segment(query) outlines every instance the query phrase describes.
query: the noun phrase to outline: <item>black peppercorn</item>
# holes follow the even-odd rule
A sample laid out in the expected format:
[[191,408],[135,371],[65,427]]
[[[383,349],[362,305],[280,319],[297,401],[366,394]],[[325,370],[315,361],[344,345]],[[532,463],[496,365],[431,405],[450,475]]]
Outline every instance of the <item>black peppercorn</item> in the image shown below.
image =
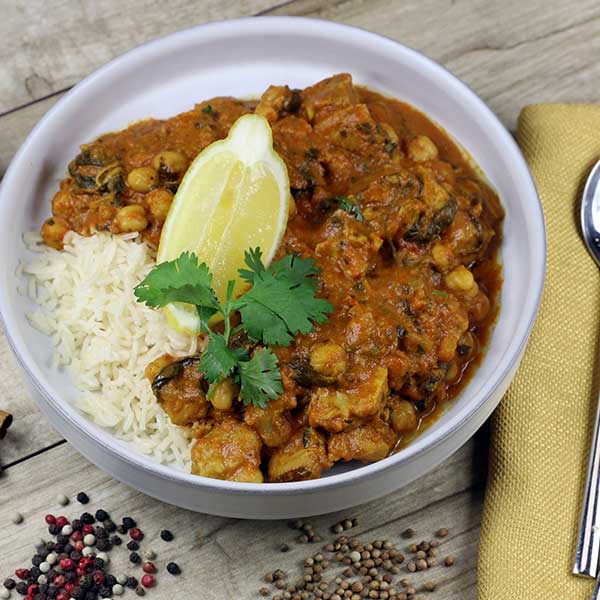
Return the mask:
[[100,509],[96,511],[95,516],[96,520],[102,522],[108,519],[109,517],[108,513],[102,509]]
[[135,589],[138,585],[138,580],[134,577],[128,577],[126,581],[125,586],[131,589]]
[[85,600],[97,600],[97,592],[95,591],[91,591],[91,590],[87,592],[86,593]]
[[74,532],[75,531],[80,531],[82,528],[83,524],[80,519],[73,519],[75,520],[71,521],[71,526]]
[[76,563],[80,561],[83,555],[82,556],[82,552],[75,550],[73,550],[70,554],[70,558]]
[[118,546],[122,544],[122,540],[119,536],[115,535],[110,538],[110,541],[113,546]]
[[87,512],[86,512],[81,515],[81,522],[84,524],[90,524],[94,523],[95,519],[94,516]]
[[129,559],[132,563],[136,564],[141,562],[141,558],[137,552],[131,552],[130,556],[129,554]]
[[15,588],[16,587],[16,583],[14,579],[10,578],[7,578],[4,582],[4,586],[6,589],[11,590]]
[[93,579],[91,575],[85,575],[81,577],[79,581],[79,585],[81,589],[86,589],[90,588],[93,584]]
[[24,596],[27,595],[28,585],[25,581],[22,581],[16,584],[16,590],[19,594]]
[[51,585],[48,589],[47,595],[51,600],[55,599],[58,595],[60,591],[60,589]]
[[98,591],[99,595],[103,598],[108,598],[112,596],[112,592],[110,588],[104,585],[100,587]]
[[96,547],[98,551],[109,552],[112,548],[112,544],[106,539],[98,539],[96,543]]
[[128,531],[126,527],[122,524],[121,524],[117,526],[117,532],[121,533],[119,534],[124,534]]
[[115,576],[111,574],[107,574],[106,576],[105,583],[108,587],[111,587],[117,583],[116,577]]
[[95,537],[98,539],[104,539],[108,538],[108,533],[105,529],[104,527],[99,527],[99,526],[95,528]]
[[112,520],[108,519],[104,522],[104,527],[107,532],[109,533],[113,533],[116,531],[116,527],[115,523]]
[[37,582],[37,578],[42,574],[40,569],[36,566],[32,566],[30,569],[30,578],[34,578],[34,582]]
[[31,560],[32,564],[37,567],[38,566],[43,562],[43,558],[38,554],[37,554],[33,556]]
[[145,591],[143,587],[142,586],[138,586],[135,588],[135,592],[137,596],[143,596],[145,595]]
[[180,567],[176,564],[177,563],[171,562],[167,564],[166,568],[169,573],[173,575],[179,575],[181,572]]
[[132,540],[127,543],[127,549],[131,551],[137,551],[139,548],[139,544],[134,540]]
[[57,543],[62,546],[64,547],[69,541],[69,536],[61,534],[57,535]]
[[64,547],[64,551],[65,553],[70,555],[71,552],[73,552],[74,548],[72,544],[71,543],[67,543]]
[[136,523],[135,520],[130,517],[123,517],[122,522],[123,526],[128,530],[136,527]]
[[169,542],[173,541],[174,537],[174,536],[171,531],[165,529],[160,532],[160,536],[164,541]]
[[57,525],[55,523],[48,526],[48,531],[50,534],[55,536],[59,534],[61,530],[61,528]]
[[93,564],[95,569],[101,570],[104,568],[105,564],[104,560],[100,558],[95,558]]
[[74,571],[68,571],[63,574],[63,577],[64,575],[66,581],[74,581],[76,578],[76,572]]
[[76,498],[78,502],[79,502],[82,504],[86,504],[89,502],[89,498],[87,494],[85,492],[81,492],[79,493],[78,493]]

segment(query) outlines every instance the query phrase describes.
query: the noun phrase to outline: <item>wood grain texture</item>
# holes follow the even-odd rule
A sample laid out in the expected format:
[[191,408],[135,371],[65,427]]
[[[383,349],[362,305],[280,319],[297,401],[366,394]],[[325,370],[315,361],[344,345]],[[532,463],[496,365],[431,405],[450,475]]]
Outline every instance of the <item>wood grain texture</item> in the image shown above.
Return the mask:
[[[244,521],[197,514],[166,505],[146,497],[111,478],[90,464],[65,443],[6,470],[0,484],[0,580],[29,561],[40,537],[49,538],[42,518],[49,512],[73,518],[85,510],[92,512],[103,507],[116,521],[129,514],[147,534],[141,548],[154,548],[160,554],[155,562],[161,571],[153,598],[202,598],[206,600],[242,600],[256,598],[265,572],[281,568],[293,575],[292,581],[302,576],[301,565],[304,557],[319,551],[323,544],[300,545],[295,542],[296,533],[284,521],[266,522]],[[310,520],[325,542],[336,537],[328,531],[331,525],[346,517],[357,517],[360,524],[349,533],[368,543],[376,539],[389,539],[405,552],[408,542],[401,538],[401,532],[409,526],[417,531],[415,540],[432,539],[437,528],[448,527],[451,533],[440,548],[439,556],[454,555],[459,559],[453,568],[438,566],[424,573],[412,575],[403,567],[401,577],[407,577],[418,587],[428,580],[439,582],[438,592],[430,600],[463,600],[475,597],[475,563],[484,469],[479,446],[471,442],[434,471],[417,482],[381,501],[373,502],[348,512],[317,517]],[[111,552],[112,570],[140,576],[140,567],[127,566],[127,550],[122,546]],[[84,508],[75,501],[63,509],[56,504],[56,495],[61,492],[72,498],[83,488],[93,501]],[[183,575],[175,581],[164,571],[164,565],[173,559],[182,567]],[[161,528],[169,528],[176,536],[176,542],[168,544],[158,538]],[[25,516],[24,524],[14,525],[10,518],[16,510]],[[291,550],[285,554],[278,551],[282,543],[288,543]]]
[[149,0],[84,0],[76,2],[72,0],[3,0],[0,24],[0,114],[71,86],[95,69],[134,46],[174,31],[215,20],[245,16],[262,12],[279,3],[273,0],[171,0],[167,4]]
[[[0,30],[0,176],[32,127],[71,85],[108,60],[146,40],[202,22],[251,14],[296,15],[332,19],[370,29],[416,48],[441,63],[470,85],[491,107],[509,128],[514,129],[519,111],[527,103],[547,101],[592,102],[599,100],[600,60],[600,4],[595,0],[581,0],[575,4],[556,0],[506,0],[502,3],[479,0],[207,0],[195,1],[173,0],[167,5],[146,0],[83,0],[77,3],[70,0],[8,0],[2,3]],[[197,598],[199,589],[208,600],[257,598],[263,572],[278,567],[300,574],[299,563],[310,548],[292,543],[294,533],[283,523],[246,522],[195,514],[154,501],[109,478],[81,457],[54,432],[28,396],[4,337],[0,332],[0,408],[12,412],[16,418],[6,439],[0,442],[0,463],[6,467],[0,478],[0,579],[32,556],[34,543],[43,531],[42,514],[59,511],[53,500],[61,492],[72,496],[81,489],[89,490],[96,508],[102,506],[119,517],[129,513],[148,526],[149,543],[160,552],[160,565],[168,558],[180,562],[185,572],[176,582],[163,574],[153,598]],[[396,541],[403,528],[412,526],[425,538],[440,526],[448,526],[452,533],[443,550],[460,558],[454,569],[438,568],[426,577],[442,583],[430,600],[476,600],[476,557],[484,475],[486,436],[485,432],[432,473],[397,493],[348,513],[361,519],[361,526],[352,532],[363,538],[387,537]],[[160,527],[170,527],[178,536],[177,544],[168,545],[155,538]],[[342,515],[332,515],[312,520],[321,534]],[[10,514],[17,509],[26,515],[25,525],[11,525]],[[290,542],[292,549],[287,555],[276,552],[282,541]],[[82,511],[77,504],[64,509],[68,516]]]

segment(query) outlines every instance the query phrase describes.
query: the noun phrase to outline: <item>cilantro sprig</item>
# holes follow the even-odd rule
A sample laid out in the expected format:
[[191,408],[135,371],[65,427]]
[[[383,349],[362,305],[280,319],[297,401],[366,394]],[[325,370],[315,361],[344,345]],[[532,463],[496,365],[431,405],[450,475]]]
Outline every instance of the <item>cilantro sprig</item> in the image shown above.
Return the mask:
[[[238,298],[233,299],[234,281],[229,281],[224,304],[220,303],[211,285],[212,275],[205,263],[200,263],[194,253],[184,252],[177,259],[157,265],[134,290],[137,300],[153,307],[162,307],[173,302],[184,302],[195,306],[202,330],[208,335],[208,344],[199,361],[199,368],[211,386],[208,391],[211,395],[215,384],[229,376],[240,386],[240,397],[244,404],[264,408],[270,400],[277,398],[283,391],[278,361],[270,346],[288,346],[298,333],[309,333],[314,328],[314,324],[326,321],[333,308],[326,300],[316,297],[318,268],[313,260],[288,254],[265,269],[260,248],[248,250],[245,254],[246,269],[239,269],[240,277],[252,287]],[[229,343],[232,333],[244,330],[251,340],[262,345],[251,353],[243,348],[232,348]],[[224,320],[223,334],[213,331],[208,322],[215,314],[221,314]],[[231,315],[238,310],[242,321],[234,331],[231,327]]]
[[364,217],[362,213],[360,205],[351,201],[347,196],[338,196],[333,199],[338,202],[339,208],[346,212],[352,216],[358,221],[360,222],[364,221]]

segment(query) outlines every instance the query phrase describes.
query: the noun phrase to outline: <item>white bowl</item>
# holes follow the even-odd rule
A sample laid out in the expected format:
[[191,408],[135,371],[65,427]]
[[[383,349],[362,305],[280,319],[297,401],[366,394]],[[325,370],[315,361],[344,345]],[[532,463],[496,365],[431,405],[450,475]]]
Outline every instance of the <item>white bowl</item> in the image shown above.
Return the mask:
[[[387,494],[429,471],[463,444],[482,425],[504,394],[517,368],[536,315],[543,286],[545,263],[545,235],[542,211],[528,168],[515,142],[493,113],[472,91],[443,68],[412,49],[367,31],[320,20],[269,17],[226,21],[200,26],[164,37],[130,51],[93,73],[63,97],[36,126],[11,162],[0,190],[0,314],[9,340],[37,402],[55,428],[88,459],[118,479],[156,498],[196,511],[243,518],[277,518],[312,515],[350,507]],[[439,420],[407,448],[380,462],[348,470],[341,469],[316,481],[272,484],[245,484],[197,477],[154,462],[90,422],[69,403],[77,393],[65,375],[48,368],[51,351],[50,341],[30,326],[25,315],[32,307],[18,293],[17,263],[27,257],[21,233],[37,228],[50,211],[50,199],[79,145],[104,132],[125,127],[132,121],[148,116],[167,117],[191,108],[195,102],[218,95],[256,96],[271,83],[302,87],[341,71],[351,72],[356,82],[411,103],[438,122],[469,151],[496,189],[506,209],[502,255],[505,284],[502,291],[500,315],[485,357],[469,384]]]

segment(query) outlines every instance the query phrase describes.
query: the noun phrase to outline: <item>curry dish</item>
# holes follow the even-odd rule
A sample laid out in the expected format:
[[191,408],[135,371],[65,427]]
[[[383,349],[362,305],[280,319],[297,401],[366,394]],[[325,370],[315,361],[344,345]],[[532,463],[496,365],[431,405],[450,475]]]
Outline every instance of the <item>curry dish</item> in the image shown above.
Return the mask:
[[[64,234],[70,229],[88,237],[97,231],[138,232],[156,247],[174,194],[190,162],[211,142],[226,137],[232,124],[242,115],[253,111],[267,118],[272,128],[275,148],[287,165],[294,205],[278,255],[295,254],[314,259],[320,269],[317,295],[331,302],[335,311],[309,334],[297,336],[289,347],[274,348],[280,364],[284,393],[263,408],[238,403],[236,385],[225,379],[209,400],[196,355],[182,359],[167,355],[144,367],[157,399],[175,425],[190,427],[197,440],[192,449],[192,471],[198,475],[245,482],[283,482],[317,478],[338,461],[377,462],[404,446],[439,414],[442,406],[459,391],[480,357],[496,313],[496,294],[502,282],[496,253],[501,237],[503,211],[498,199],[448,135],[415,108],[354,85],[349,74],[339,74],[300,91],[271,85],[257,102],[221,97],[202,102],[190,111],[166,120],[144,120],[81,147],[52,202],[53,216],[42,225],[44,243],[60,250]],[[249,340],[233,338],[232,344],[249,344]]]

